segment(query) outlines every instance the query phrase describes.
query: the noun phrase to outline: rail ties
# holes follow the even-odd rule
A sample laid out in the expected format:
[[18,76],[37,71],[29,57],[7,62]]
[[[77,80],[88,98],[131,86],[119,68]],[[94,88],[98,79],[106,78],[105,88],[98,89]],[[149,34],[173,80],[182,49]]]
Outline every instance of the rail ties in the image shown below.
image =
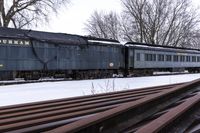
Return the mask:
[[195,80],[195,81],[182,84],[178,84],[163,86],[143,88],[144,89],[128,90],[103,94],[98,94],[89,96],[85,96],[40,102],[10,106],[0,108],[0,132],[18,132],[22,133],[35,132],[57,132],[55,133],[64,132],[82,132],[87,133],[96,132],[94,133],[103,132],[107,133],[114,132],[124,132],[129,133],[136,132],[141,133],[168,132],[188,132],[196,130],[196,126],[199,121],[200,111],[200,92],[199,94],[200,86],[200,80]]

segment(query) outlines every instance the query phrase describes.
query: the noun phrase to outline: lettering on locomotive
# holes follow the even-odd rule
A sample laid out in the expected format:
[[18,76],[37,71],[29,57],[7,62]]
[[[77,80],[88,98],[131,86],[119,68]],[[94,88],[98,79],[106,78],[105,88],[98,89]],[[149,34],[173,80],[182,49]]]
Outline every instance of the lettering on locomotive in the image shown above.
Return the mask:
[[26,40],[14,39],[0,39],[0,45],[6,44],[13,45],[18,45],[21,46],[19,45],[25,46],[29,46],[30,45],[30,41]]

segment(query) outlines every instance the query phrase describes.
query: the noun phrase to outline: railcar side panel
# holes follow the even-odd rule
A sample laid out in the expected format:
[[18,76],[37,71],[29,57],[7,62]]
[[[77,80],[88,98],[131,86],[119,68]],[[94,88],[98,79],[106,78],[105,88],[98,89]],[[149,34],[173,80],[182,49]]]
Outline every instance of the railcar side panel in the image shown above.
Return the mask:
[[[144,48],[146,49],[140,48],[133,48],[129,47],[131,52],[133,52],[129,54],[129,68],[140,69],[163,68],[196,68],[200,67],[200,52],[198,53],[199,52],[194,53],[181,50],[178,50],[170,51],[159,49],[161,50],[155,50],[148,48],[150,49]],[[195,58],[195,60],[192,60],[192,58]],[[175,59],[173,58],[177,57],[177,59]],[[133,55],[135,56],[132,56]]]

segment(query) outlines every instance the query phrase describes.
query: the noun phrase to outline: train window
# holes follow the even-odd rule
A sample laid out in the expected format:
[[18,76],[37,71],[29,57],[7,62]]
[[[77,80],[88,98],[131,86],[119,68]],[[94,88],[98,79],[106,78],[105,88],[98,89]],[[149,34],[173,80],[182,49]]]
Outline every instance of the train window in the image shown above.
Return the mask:
[[149,60],[148,59],[147,54],[145,54],[145,61]]
[[197,62],[200,62],[200,57],[198,55],[197,60]]
[[192,56],[192,62],[196,62],[196,56]]
[[190,56],[186,56],[186,62],[190,62],[191,60]]
[[153,54],[152,57],[152,61],[156,61],[156,54]]
[[166,55],[166,61],[172,61],[172,56],[170,55]]
[[180,56],[180,60],[181,62],[185,62],[185,56]]
[[145,61],[156,61],[156,55],[154,54],[145,54]]
[[178,55],[174,55],[173,57],[173,61],[176,62],[178,62],[179,59],[177,58],[179,58]]
[[137,53],[136,55],[137,61],[140,61],[140,53]]
[[150,61],[151,59],[151,54],[145,54],[145,61]]
[[160,54],[158,54],[158,61],[164,61],[164,55]]
[[145,61],[148,61],[148,54],[145,54]]

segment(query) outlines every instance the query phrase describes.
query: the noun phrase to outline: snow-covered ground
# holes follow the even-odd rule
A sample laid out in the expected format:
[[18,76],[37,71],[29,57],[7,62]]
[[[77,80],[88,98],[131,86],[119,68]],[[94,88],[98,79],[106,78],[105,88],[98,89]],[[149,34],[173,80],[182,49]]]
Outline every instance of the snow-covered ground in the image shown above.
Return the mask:
[[100,93],[104,93],[105,92],[122,90],[127,89],[132,89],[146,87],[154,86],[171,84],[185,82],[194,80],[200,78],[200,74],[184,74],[182,75],[160,76],[142,77],[124,78],[102,79],[92,80],[70,81],[50,82],[34,83],[26,84],[14,85],[4,86],[0,86],[0,106],[12,105],[16,104],[33,102],[40,101],[55,99],[70,97]]

